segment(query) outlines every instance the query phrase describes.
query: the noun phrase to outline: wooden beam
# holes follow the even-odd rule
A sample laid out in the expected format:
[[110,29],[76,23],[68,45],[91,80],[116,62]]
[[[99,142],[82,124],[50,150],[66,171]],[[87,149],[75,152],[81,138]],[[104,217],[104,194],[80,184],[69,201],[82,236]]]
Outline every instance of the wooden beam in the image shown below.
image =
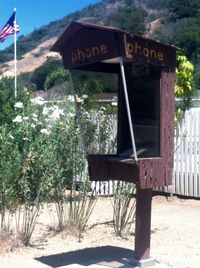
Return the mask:
[[142,190],[138,187],[137,186],[136,203],[136,219],[135,240],[135,256],[139,261],[141,260],[145,260],[150,259],[150,245],[151,225],[151,212],[152,192],[152,188],[148,189]]

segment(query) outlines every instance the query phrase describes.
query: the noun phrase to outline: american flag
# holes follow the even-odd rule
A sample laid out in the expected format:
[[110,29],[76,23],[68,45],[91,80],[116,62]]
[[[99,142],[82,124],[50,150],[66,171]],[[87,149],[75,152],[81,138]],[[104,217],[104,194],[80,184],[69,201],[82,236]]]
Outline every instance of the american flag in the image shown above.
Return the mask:
[[19,27],[16,23],[15,17],[16,13],[15,10],[12,15],[9,19],[8,21],[2,29],[1,28],[0,35],[0,42],[3,42],[9,35],[14,34],[19,32]]

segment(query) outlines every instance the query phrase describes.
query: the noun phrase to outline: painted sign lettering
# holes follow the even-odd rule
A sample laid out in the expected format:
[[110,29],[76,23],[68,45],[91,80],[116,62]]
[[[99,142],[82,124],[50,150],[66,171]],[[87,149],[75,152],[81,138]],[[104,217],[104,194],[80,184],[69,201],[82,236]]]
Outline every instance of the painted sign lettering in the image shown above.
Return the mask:
[[143,63],[147,63],[162,66],[174,66],[176,65],[175,58],[175,49],[171,49],[171,47],[167,45],[164,45],[160,43],[153,40],[147,39],[137,36],[127,34],[126,37],[125,47],[126,57],[132,60],[137,60]]
[[79,48],[72,52],[71,57],[71,61],[73,65],[77,62],[83,62],[87,60],[88,61],[92,58],[99,57],[103,55],[106,55],[108,51],[106,44],[101,44],[98,46],[94,46],[83,49],[79,49]]
[[113,35],[102,35],[98,34],[98,37],[94,32],[92,40],[91,35],[85,36],[85,39],[77,38],[71,47],[66,47],[63,54],[64,60],[67,64],[66,66],[70,68],[76,68],[88,64],[92,64],[96,62],[100,62],[121,56],[134,61],[138,61],[145,64],[152,64],[160,66],[170,66],[172,63],[172,59],[175,58],[173,54],[175,50],[173,52],[168,46],[161,46],[159,43],[152,40],[147,40],[143,38],[136,36],[128,35],[124,35],[124,40],[119,38],[118,44]]
[[126,49],[128,54],[134,54],[143,56],[150,60],[152,59],[157,60],[161,62],[164,60],[164,55],[163,51],[160,51],[155,49],[142,46],[141,43],[139,46],[138,42],[130,42],[129,44],[128,42]]

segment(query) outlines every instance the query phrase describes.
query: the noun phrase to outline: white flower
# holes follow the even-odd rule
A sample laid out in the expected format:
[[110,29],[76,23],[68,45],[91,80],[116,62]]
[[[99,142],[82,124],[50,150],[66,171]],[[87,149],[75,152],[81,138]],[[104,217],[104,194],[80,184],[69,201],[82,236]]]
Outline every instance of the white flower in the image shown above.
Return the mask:
[[45,117],[49,112],[49,109],[47,107],[43,107],[42,113]]
[[112,101],[111,105],[113,106],[117,106],[117,102],[116,101]]
[[83,103],[83,99],[82,99],[76,95],[76,102],[79,103]]
[[62,109],[55,109],[51,115],[50,114],[50,118],[55,120],[60,118],[61,115],[64,115],[64,113]]
[[37,120],[38,116],[38,115],[34,113],[32,113],[32,119],[34,122],[38,122],[38,118]]
[[38,122],[38,119],[35,117],[32,118],[34,122]]
[[90,114],[85,110],[83,112],[84,116],[88,119],[90,118]]
[[50,132],[46,129],[44,128],[40,130],[41,133],[46,135],[50,135]]
[[74,114],[70,112],[69,111],[68,115],[70,118],[75,116],[74,115]]
[[56,105],[55,105],[52,107],[54,111],[54,109],[58,109],[60,108]]
[[54,106],[50,107],[49,106],[49,111],[54,111],[55,107],[54,109]]
[[70,95],[68,95],[67,100],[73,102],[74,102],[74,96]]
[[21,115],[17,115],[13,120],[13,122],[18,123],[22,122],[23,120],[22,116]]
[[2,135],[0,133],[0,139],[2,139]]
[[33,128],[37,127],[36,126],[36,125],[32,123],[30,126]]
[[26,121],[30,119],[28,118],[30,117],[27,116],[23,117],[23,121],[24,119]]
[[9,136],[13,141],[14,139],[14,138],[10,133]]
[[23,108],[23,103],[21,102],[16,102],[14,105],[15,108]]
[[43,98],[38,96],[38,97],[35,98],[30,101],[35,105],[40,105],[40,106],[44,104],[45,102]]
[[28,138],[26,137],[23,138],[24,141],[28,141]]
[[102,111],[106,111],[106,108],[103,106],[101,106],[99,110]]

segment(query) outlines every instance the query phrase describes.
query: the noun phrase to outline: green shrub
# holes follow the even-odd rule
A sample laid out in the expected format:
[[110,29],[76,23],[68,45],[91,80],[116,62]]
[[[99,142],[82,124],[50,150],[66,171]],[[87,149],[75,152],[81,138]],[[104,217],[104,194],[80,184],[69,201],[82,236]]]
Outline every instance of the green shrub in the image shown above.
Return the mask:
[[29,90],[27,88],[19,89],[20,88],[17,89],[18,93],[17,100],[14,96],[14,79],[5,77],[5,78],[0,79],[0,125],[8,124],[9,125],[16,114],[16,111],[14,106],[15,102],[19,101],[23,101],[24,103],[28,104],[30,96]]
[[45,82],[48,75],[62,66],[62,64],[60,60],[56,60],[56,59],[49,58],[44,64],[36,69],[35,70],[32,75],[31,81],[34,85],[35,84],[37,90],[45,90]]
[[45,80],[45,85],[44,83],[45,90],[47,90],[56,85],[57,84],[61,83],[68,80],[66,69],[62,68],[64,67],[59,67],[59,68],[54,71],[53,71],[48,75],[47,76]]

